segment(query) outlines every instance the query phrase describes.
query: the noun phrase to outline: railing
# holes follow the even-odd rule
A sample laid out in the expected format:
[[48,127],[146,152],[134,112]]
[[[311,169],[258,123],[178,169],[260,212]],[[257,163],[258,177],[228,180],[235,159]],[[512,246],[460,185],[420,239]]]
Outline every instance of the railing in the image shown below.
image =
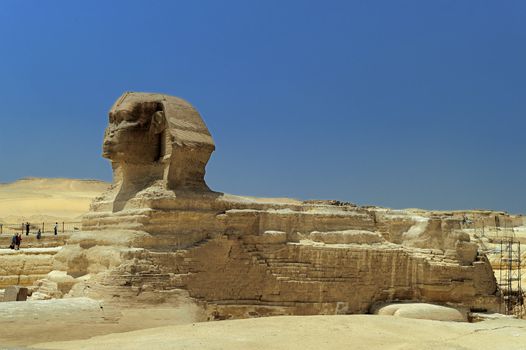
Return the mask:
[[[42,234],[47,233],[55,234],[55,224],[57,227],[57,234],[64,233],[72,233],[76,231],[80,231],[81,227],[81,222],[41,222],[37,223],[29,223],[29,234],[36,234],[40,230]],[[27,228],[25,223],[0,223],[0,234],[9,233],[19,233],[26,234]]]

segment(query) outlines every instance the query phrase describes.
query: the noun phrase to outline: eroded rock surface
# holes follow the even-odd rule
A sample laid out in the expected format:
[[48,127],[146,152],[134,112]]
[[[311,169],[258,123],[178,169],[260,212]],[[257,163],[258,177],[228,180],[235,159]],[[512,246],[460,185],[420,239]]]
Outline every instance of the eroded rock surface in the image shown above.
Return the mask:
[[204,179],[206,164],[215,148],[211,135],[199,114],[189,103],[179,98],[162,94],[127,92],[119,98],[109,112],[109,124],[106,130],[103,146],[103,156],[111,160],[114,174],[114,189],[108,193],[112,211],[121,211],[129,199],[133,198],[136,193],[147,188],[156,181],[161,181],[167,189],[176,190],[209,191]]
[[450,307],[421,303],[399,303],[397,304],[392,304],[383,306],[376,310],[375,314],[385,316],[389,315],[397,317],[420,319],[443,321],[465,321],[467,317],[458,310]]
[[53,256],[62,248],[58,247],[51,247],[49,248],[29,248],[18,250],[4,249],[0,249],[0,288],[4,288],[11,285],[17,285],[28,286],[40,279],[45,278],[48,273],[53,270]]

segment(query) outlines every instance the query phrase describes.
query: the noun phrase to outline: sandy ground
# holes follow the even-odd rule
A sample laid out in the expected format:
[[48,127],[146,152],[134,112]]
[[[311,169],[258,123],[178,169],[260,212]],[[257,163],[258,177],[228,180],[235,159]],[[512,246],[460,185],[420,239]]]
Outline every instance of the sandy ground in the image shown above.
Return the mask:
[[16,223],[24,221],[36,222],[49,221],[69,221],[74,220],[88,211],[91,201],[109,187],[110,183],[94,180],[84,180],[53,178],[28,178],[5,184],[0,184],[0,222],[9,223]]
[[262,349],[304,350],[315,349],[438,349],[526,349],[526,321],[518,320],[497,320],[471,324],[467,323],[407,319],[390,316],[362,315],[350,315],[348,316],[319,316],[273,317],[256,319],[195,323],[184,325],[175,325],[96,337],[86,340],[34,344],[33,347],[43,349],[94,349],[98,350],[121,349],[154,349],[158,350],[171,349],[227,349],[231,350]]
[[[86,298],[66,298],[51,300],[0,303],[0,349],[25,347],[36,343],[85,339],[100,335],[113,334],[130,331],[171,325],[190,324],[202,319],[200,310],[193,304],[162,306],[142,307],[138,308],[130,307],[123,308]],[[75,349],[76,345],[69,348]]]
[[195,304],[184,302],[147,307],[138,307],[100,302],[89,298],[67,298],[53,300],[0,303],[0,349],[91,349],[95,350],[152,349],[158,350],[173,349],[204,349],[253,350],[272,349],[294,350],[325,349],[454,349],[458,350],[475,349],[526,349],[526,321],[513,319],[499,319],[475,323],[429,320],[377,315],[297,316],[284,316],[237,320],[202,322],[204,316]]

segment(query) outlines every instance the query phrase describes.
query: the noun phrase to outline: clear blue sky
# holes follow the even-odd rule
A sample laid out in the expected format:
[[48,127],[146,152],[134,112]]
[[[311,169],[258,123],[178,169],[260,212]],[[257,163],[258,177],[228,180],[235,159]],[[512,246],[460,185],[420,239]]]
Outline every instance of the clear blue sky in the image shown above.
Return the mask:
[[153,91],[181,96],[195,105],[202,114],[218,146],[207,168],[207,182],[213,189],[236,194],[334,199],[399,208],[416,207],[435,209],[490,208],[526,214],[526,2],[522,1],[206,1],[17,1],[0,1],[0,182],[5,182],[28,176],[111,179],[110,163],[101,157],[101,144],[109,107],[123,91]]

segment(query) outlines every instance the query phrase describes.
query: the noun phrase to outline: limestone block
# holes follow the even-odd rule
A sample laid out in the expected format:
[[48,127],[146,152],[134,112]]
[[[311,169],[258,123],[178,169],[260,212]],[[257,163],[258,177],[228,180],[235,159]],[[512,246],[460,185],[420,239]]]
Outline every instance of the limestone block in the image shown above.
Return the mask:
[[61,298],[63,294],[59,289],[58,285],[56,282],[46,279],[42,279],[35,282],[34,290],[30,298],[32,300],[46,300],[56,298]]
[[444,244],[445,247],[454,247],[454,249],[458,249],[458,245],[460,241],[462,243],[466,243],[470,242],[470,237],[468,233],[462,231],[456,230],[450,233],[445,235]]
[[19,286],[9,286],[5,288],[4,297],[4,302],[15,301],[24,301],[27,299],[28,293],[28,288]]
[[456,248],[456,253],[458,259],[462,265],[470,265],[476,260],[478,252],[478,245],[475,243],[466,242],[462,241],[457,241]]
[[66,271],[59,271],[55,270],[48,273],[46,279],[52,282],[56,283],[57,287],[55,288],[63,294],[65,294],[69,292],[69,291],[72,287],[78,281],[73,277],[69,275],[68,275]]
[[375,314],[382,315],[390,315],[398,317],[444,321],[465,321],[466,317],[458,310],[454,308],[424,303],[397,303],[381,307],[375,311]]
[[67,274],[73,277],[78,277],[90,273],[97,273],[106,270],[106,269],[120,265],[122,262],[121,254],[122,255],[123,248],[118,246],[94,246],[84,250],[79,244],[71,244],[73,245],[68,245],[57,254],[53,266],[55,270],[67,271]]
[[384,241],[382,235],[378,233],[364,230],[346,230],[342,231],[333,231],[325,232],[313,231],[303,237],[311,240],[316,242],[320,242],[328,244],[369,244],[380,243]]
[[46,275],[52,268],[54,255],[60,250],[60,246],[56,248],[30,248],[18,251],[9,250],[6,252],[0,252],[0,287],[11,285],[23,285],[27,286]]
[[243,237],[244,241],[249,244],[278,244],[287,242],[287,234],[282,231],[266,231],[260,235],[247,235]]

